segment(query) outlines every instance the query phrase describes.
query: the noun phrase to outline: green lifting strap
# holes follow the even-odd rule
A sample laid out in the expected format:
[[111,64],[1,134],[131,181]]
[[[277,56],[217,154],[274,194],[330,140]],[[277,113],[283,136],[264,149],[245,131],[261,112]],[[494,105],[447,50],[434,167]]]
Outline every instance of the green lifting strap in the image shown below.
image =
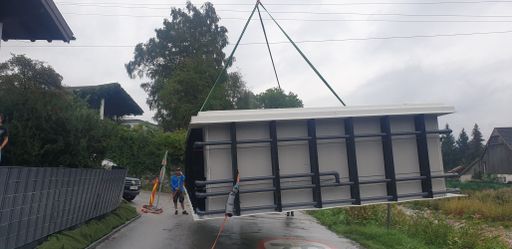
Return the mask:
[[343,106],[347,106],[346,105],[338,95],[332,88],[324,78],[309,60],[295,43],[284,30],[269,12],[263,5],[262,3],[258,1],[258,3],[266,12],[283,33],[296,49],[305,60],[308,64],[322,81],[341,103]]
[[268,39],[266,31],[262,17],[258,6],[257,9],[260,21],[265,39],[267,47],[270,57],[273,68],[277,82],[279,89],[281,89],[281,87],[279,79],[275,65],[272,53]]
[[231,65],[234,54],[239,45],[240,42],[256,10],[259,3],[259,1],[258,0],[252,11],[243,29],[241,34],[238,39],[229,57],[222,70],[219,74],[216,80],[199,111],[202,112],[212,94],[216,86],[220,81],[221,78],[227,70],[227,67]]

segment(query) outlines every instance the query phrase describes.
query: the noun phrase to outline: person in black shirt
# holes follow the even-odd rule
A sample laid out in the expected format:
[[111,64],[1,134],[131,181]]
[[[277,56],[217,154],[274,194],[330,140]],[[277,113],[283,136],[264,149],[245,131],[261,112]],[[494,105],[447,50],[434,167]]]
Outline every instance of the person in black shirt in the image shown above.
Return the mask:
[[4,124],[3,125],[4,117],[2,113],[0,113],[0,164],[2,161],[2,152],[9,140],[8,135],[8,131]]

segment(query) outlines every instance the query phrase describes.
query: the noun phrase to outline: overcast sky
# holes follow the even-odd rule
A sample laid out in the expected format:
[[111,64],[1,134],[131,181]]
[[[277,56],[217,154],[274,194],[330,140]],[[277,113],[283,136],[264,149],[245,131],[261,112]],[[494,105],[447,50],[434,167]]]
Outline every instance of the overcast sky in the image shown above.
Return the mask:
[[[300,47],[348,105],[371,105],[417,103],[441,103],[455,106],[457,113],[441,118],[441,124],[448,122],[457,133],[463,127],[470,130],[476,121],[487,137],[494,126],[512,126],[512,22],[512,2],[444,3],[430,1],[374,1],[370,4],[349,4],[357,1],[282,0],[268,2],[267,8],[295,41],[345,40],[325,42],[299,43]],[[154,29],[162,26],[162,21],[170,11],[170,7],[184,8],[186,1],[178,1],[92,0],[59,0],[58,6],[77,38],[69,44],[61,42],[3,42],[0,51],[0,61],[8,60],[10,53],[21,54],[47,62],[64,77],[64,84],[69,86],[92,85],[118,81],[145,111],[142,119],[151,120],[153,113],[146,104],[146,94],[140,87],[141,79],[130,79],[123,65],[132,58],[134,45],[154,36]],[[290,44],[272,44],[282,88],[297,93],[304,102],[306,107],[333,106],[340,105],[335,98],[309,68]],[[236,53],[236,62],[232,70],[239,70],[250,88],[256,92],[277,86],[265,45],[242,45]],[[252,0],[213,0],[222,24],[227,28],[230,42],[235,42],[253,6],[232,4],[237,3],[253,4]],[[241,43],[252,43],[265,41],[258,21],[251,23]],[[270,42],[280,42],[286,39],[269,20],[265,20]],[[318,3],[318,5],[296,5],[298,3]],[[204,1],[191,1],[199,6]],[[230,52],[233,46],[227,46],[226,53]]]

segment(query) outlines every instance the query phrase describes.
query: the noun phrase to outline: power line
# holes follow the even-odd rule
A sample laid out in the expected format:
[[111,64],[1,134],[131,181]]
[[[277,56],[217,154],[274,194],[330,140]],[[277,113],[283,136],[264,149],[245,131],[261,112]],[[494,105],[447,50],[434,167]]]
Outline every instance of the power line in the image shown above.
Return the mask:
[[[272,6],[334,6],[367,5],[431,5],[454,4],[475,4],[498,3],[512,3],[512,1],[504,0],[485,0],[483,1],[441,1],[419,2],[363,2],[329,3],[264,3],[268,6],[274,5]],[[57,4],[62,5],[80,5],[99,6],[114,5],[119,6],[123,5],[128,6],[128,5],[135,6],[168,6],[172,4],[182,4],[181,2],[159,3],[135,3],[113,2],[56,2]],[[216,3],[213,5],[224,6],[253,6],[255,3]]]
[[[462,17],[483,18],[512,18],[512,15],[483,15],[461,14],[416,14],[394,13],[372,13],[350,12],[322,12],[300,11],[272,11],[272,13],[283,14],[302,14],[325,15],[349,15],[372,16],[392,16],[415,17]],[[219,9],[215,11],[222,12],[237,12],[242,13],[249,12],[246,10]]]
[[[312,40],[308,40],[296,41],[295,43],[299,44],[316,43],[332,43],[339,42],[360,41],[383,40],[406,39],[426,38],[449,37],[473,36],[478,35],[506,34],[512,33],[512,30],[507,30],[503,31],[478,32],[464,33],[437,34],[427,35],[421,35],[399,36],[375,37],[356,38],[336,39]],[[134,48],[136,45],[66,45],[53,46],[43,45],[39,45],[23,46],[16,45],[12,46],[2,46],[5,48],[9,47],[10,48]],[[239,46],[260,45],[267,45],[263,42],[250,42],[248,43],[240,43]],[[282,44],[289,44],[289,41],[278,41],[274,42],[269,42],[269,44],[273,44],[277,45]]]
[[[482,15],[460,14],[415,14],[393,13],[371,13],[349,12],[319,12],[297,11],[273,11],[273,13],[282,14],[302,14],[325,15],[347,15],[370,16],[391,16],[414,17],[459,17],[482,18],[512,18],[512,15]],[[63,12],[63,14],[76,15],[104,16],[113,16],[142,17],[169,17],[169,14],[163,15],[142,15],[120,14],[112,14],[90,13],[81,13],[67,12]],[[218,12],[225,12],[244,13],[248,11],[242,10],[225,10],[219,9]]]
[[[276,20],[283,21],[293,21],[316,22],[383,22],[406,23],[507,23],[512,22],[512,20],[409,20],[387,19],[314,19],[292,18],[276,18]],[[65,15],[90,16],[120,17],[148,18],[165,18],[170,16],[158,15],[140,15],[118,14],[107,14],[85,13],[80,13],[64,12]],[[220,20],[245,20],[244,18],[232,17],[221,17]],[[271,21],[271,19],[263,18],[263,20],[267,21]]]

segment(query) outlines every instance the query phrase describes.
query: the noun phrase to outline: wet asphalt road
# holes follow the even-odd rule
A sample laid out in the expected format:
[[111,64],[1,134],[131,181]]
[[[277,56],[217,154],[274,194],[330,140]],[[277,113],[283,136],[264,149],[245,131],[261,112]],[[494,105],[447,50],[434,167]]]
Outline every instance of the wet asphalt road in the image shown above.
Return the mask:
[[[285,213],[281,214],[268,214],[245,217],[230,218],[217,245],[216,249],[356,249],[360,249],[358,245],[347,239],[338,236],[316,222],[312,217],[300,212],[295,212],[295,217],[286,217]],[[157,215],[153,214],[142,214],[141,218],[132,223],[98,246],[98,249],[210,249],[222,221],[218,219],[194,222],[191,215],[175,215],[169,197],[162,195],[161,203],[165,213]],[[149,198],[149,192],[144,192],[132,202],[139,209]]]

